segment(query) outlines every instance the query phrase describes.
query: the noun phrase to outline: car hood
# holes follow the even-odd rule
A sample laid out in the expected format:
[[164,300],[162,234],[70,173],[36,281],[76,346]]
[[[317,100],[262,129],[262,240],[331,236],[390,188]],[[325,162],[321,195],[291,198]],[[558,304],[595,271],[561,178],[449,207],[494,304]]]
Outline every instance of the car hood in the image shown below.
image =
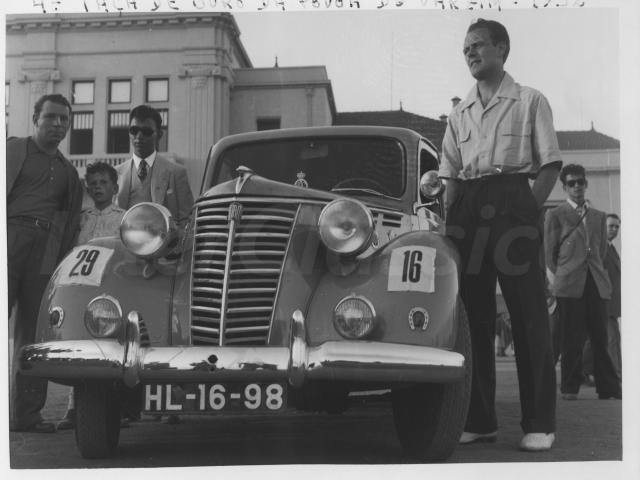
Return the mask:
[[[271,180],[250,172],[241,174],[238,178],[216,185],[207,190],[202,194],[201,199],[209,199],[217,197],[240,196],[268,196],[290,198],[301,198],[311,200],[329,202],[335,199],[347,196],[352,197],[354,196],[323,191],[310,188],[301,187]],[[372,197],[364,203],[373,206],[388,206],[388,202],[382,201],[378,202],[376,197]],[[359,201],[363,201],[361,196]]]

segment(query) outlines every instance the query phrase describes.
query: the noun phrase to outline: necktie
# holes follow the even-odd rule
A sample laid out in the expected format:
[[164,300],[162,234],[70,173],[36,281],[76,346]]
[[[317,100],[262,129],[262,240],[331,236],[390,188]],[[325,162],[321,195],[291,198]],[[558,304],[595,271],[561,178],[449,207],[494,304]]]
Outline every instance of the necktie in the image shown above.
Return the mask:
[[145,179],[148,173],[146,161],[142,159],[139,165],[138,172],[138,177],[142,183]]

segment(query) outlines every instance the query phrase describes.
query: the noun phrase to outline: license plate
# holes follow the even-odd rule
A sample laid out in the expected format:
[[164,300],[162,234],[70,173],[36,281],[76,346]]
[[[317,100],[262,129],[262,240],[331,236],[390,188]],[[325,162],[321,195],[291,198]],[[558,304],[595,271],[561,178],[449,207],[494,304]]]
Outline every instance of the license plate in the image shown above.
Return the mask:
[[277,412],[286,408],[286,385],[278,383],[265,384],[261,383],[240,384],[236,383],[202,383],[198,384],[155,384],[145,385],[145,391],[144,410],[148,412],[168,412],[172,413],[183,412],[206,412],[210,413],[223,412]]

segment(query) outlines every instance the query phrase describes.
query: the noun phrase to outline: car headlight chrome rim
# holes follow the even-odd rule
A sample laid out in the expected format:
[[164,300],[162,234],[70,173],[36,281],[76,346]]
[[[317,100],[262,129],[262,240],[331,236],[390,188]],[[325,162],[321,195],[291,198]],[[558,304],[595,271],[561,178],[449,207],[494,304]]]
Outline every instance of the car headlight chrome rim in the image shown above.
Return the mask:
[[123,316],[122,309],[119,302],[114,298],[108,295],[101,295],[90,301],[85,310],[84,319],[85,326],[91,335],[96,338],[106,338],[118,336],[121,331],[123,324]]
[[444,184],[440,178],[436,170],[430,170],[423,174],[420,180],[420,191],[423,196],[429,199],[433,200],[439,197],[444,191]]
[[166,248],[171,239],[173,226],[171,214],[167,208],[161,205],[150,202],[143,202],[132,207],[124,214],[120,227],[120,233],[121,239],[128,250],[139,257],[148,258],[160,256]]
[[375,310],[372,303],[365,297],[353,294],[344,298],[336,305],[333,315],[333,321],[334,327],[339,334],[347,339],[362,339],[368,337],[375,328],[376,318]]
[[341,198],[333,201],[323,208],[318,221],[320,237],[325,246],[331,251],[343,255],[356,255],[364,251],[370,244],[374,231],[373,217],[364,204],[353,199]]

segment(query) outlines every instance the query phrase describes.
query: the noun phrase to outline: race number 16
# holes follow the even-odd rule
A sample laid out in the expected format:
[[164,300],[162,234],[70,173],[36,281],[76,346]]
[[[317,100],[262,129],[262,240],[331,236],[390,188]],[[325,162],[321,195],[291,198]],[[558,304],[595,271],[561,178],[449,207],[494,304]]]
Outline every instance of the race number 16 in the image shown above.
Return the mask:
[[434,292],[434,276],[435,266],[434,266],[436,250],[434,248],[423,246],[408,246],[397,248],[392,251],[389,268],[388,287],[388,291],[411,291]]

